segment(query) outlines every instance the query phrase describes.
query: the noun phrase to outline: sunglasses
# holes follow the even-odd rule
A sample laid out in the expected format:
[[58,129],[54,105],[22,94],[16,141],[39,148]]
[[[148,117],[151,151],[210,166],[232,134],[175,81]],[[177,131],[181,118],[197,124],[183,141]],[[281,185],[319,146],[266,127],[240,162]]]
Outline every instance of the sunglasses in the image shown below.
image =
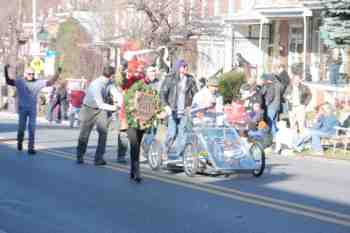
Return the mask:
[[29,75],[33,76],[35,74],[33,73],[27,73],[27,75]]

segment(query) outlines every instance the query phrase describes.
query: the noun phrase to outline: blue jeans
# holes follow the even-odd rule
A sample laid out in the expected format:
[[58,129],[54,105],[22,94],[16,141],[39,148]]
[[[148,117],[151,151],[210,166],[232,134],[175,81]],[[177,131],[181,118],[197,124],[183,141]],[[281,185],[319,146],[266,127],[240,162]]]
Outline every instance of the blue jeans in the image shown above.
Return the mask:
[[[58,123],[67,118],[67,107],[66,103],[62,102],[60,102],[54,101],[49,107],[48,112],[49,110],[48,117],[48,121],[52,122],[55,117],[56,122],[58,122]],[[58,105],[58,109],[59,108],[56,116],[53,116],[55,109]]]
[[265,135],[266,137],[266,132],[263,130],[249,130],[248,133],[248,137],[254,140],[258,140],[258,141],[263,139],[264,137]]
[[184,116],[180,118],[175,118],[174,114],[172,114],[168,119],[168,124],[166,140],[164,144],[164,148],[166,152],[169,152],[170,148],[172,148],[173,143],[176,143],[174,144],[175,152],[175,156],[178,157],[182,156],[182,154],[186,145],[186,131],[187,117]]
[[267,110],[268,125],[271,130],[271,132],[273,136],[274,137],[278,130],[277,127],[277,121],[278,113],[278,109],[273,107],[268,107]]
[[296,148],[297,148],[300,150],[304,149],[304,147],[307,141],[311,140],[312,149],[316,151],[321,152],[323,151],[323,148],[321,144],[321,138],[330,136],[334,133],[330,132],[325,132],[318,129],[306,129],[305,134],[298,140],[296,144]]
[[79,117],[80,109],[82,108],[73,107],[72,106],[69,114],[70,126],[72,128],[74,127],[74,123],[76,119],[77,120],[77,124],[78,126],[80,125],[80,121]]
[[155,139],[156,134],[157,132],[157,128],[153,128],[155,127],[148,129],[144,134],[143,138],[143,142],[144,142],[142,145],[143,149],[145,153],[148,153],[150,146],[153,142]]
[[37,113],[36,109],[27,109],[19,107],[19,112],[18,110],[19,116],[19,122],[17,134],[17,139],[18,143],[23,143],[24,136],[27,124],[27,119],[28,121],[28,126],[29,136],[28,145],[28,149],[34,149],[35,138],[35,134],[36,120]]
[[342,65],[336,64],[331,64],[329,67],[330,82],[332,85],[336,85],[339,78],[340,73],[339,75],[340,67]]

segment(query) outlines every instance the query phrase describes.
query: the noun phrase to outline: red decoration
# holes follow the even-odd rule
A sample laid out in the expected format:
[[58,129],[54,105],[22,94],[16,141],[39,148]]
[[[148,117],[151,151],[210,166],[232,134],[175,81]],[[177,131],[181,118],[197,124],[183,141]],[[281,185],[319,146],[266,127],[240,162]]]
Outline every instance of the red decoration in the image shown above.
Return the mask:
[[224,110],[226,117],[227,122],[232,125],[239,124],[246,124],[248,119],[248,115],[243,104],[238,102],[232,102],[231,104],[227,105],[224,106]]

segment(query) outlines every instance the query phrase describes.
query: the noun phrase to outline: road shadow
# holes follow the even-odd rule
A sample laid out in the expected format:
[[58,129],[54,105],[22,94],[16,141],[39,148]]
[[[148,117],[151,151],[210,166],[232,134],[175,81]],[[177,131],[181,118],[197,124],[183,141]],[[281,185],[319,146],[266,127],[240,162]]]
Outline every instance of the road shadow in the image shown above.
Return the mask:
[[0,133],[6,133],[17,132],[17,130],[18,124],[14,123],[7,123],[2,122],[1,124],[0,122]]
[[[313,192],[311,187],[301,182],[301,177],[297,174],[291,174],[287,169],[290,165],[286,163],[272,163],[267,165],[266,169],[263,175],[257,178],[252,176],[252,174],[240,174],[232,179],[208,182],[213,185],[241,191],[242,192],[251,193],[257,195],[295,203],[299,203],[327,210],[334,210],[341,213],[350,214],[350,202],[344,203],[344,201],[339,201],[339,202],[325,198],[319,197],[318,193]],[[328,189],[325,181],[324,191]]]

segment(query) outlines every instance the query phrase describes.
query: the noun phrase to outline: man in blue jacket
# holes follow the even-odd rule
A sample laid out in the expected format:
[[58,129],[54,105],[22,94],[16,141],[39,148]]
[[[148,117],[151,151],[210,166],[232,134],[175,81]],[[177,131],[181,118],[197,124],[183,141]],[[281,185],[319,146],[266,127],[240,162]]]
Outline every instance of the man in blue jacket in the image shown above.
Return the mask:
[[9,65],[6,65],[4,71],[7,85],[15,86],[17,91],[18,105],[19,123],[17,137],[17,148],[20,152],[23,148],[23,143],[24,135],[27,123],[27,119],[29,121],[28,126],[29,135],[28,148],[28,154],[32,155],[36,154],[35,147],[34,149],[35,137],[36,120],[37,112],[37,102],[38,96],[40,92],[44,87],[51,86],[57,81],[62,70],[59,68],[57,73],[49,80],[39,80],[35,79],[33,69],[29,68],[26,69],[23,77],[17,77],[14,79],[9,78]]
[[336,117],[333,112],[331,104],[325,104],[319,107],[318,117],[317,115],[316,119],[317,119],[313,127],[306,129],[305,133],[301,137],[296,143],[294,147],[296,151],[300,152],[304,149],[305,143],[311,139],[312,149],[318,154],[323,155],[323,148],[321,144],[321,138],[330,136],[336,133],[335,127],[338,125],[338,121]]

